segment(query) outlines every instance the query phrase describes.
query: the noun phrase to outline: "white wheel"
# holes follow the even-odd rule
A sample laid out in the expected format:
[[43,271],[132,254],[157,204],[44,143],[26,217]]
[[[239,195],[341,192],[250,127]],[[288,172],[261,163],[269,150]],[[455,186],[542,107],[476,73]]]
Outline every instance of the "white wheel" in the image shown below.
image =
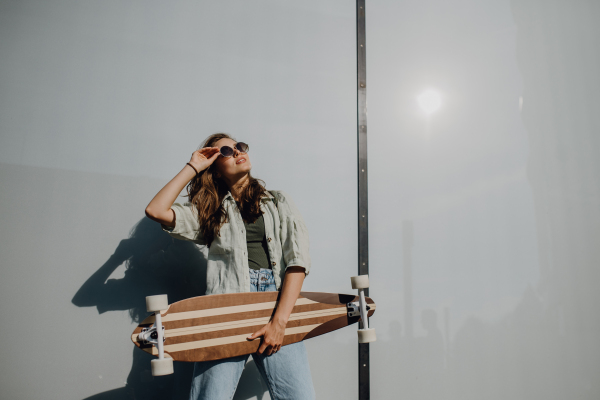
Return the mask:
[[368,329],[360,329],[356,332],[358,332],[358,342],[361,343],[366,343],[375,342],[376,340],[375,328],[370,328]]
[[355,289],[364,289],[369,288],[369,279],[368,275],[358,275],[360,276],[355,276],[351,277],[352,288]]
[[151,360],[151,366],[152,376],[160,376],[164,375],[173,374],[174,371],[173,366],[173,358],[164,358],[162,359],[157,359]]
[[147,312],[157,312],[168,308],[168,302],[167,295],[156,295],[154,296],[147,296],[146,298]]

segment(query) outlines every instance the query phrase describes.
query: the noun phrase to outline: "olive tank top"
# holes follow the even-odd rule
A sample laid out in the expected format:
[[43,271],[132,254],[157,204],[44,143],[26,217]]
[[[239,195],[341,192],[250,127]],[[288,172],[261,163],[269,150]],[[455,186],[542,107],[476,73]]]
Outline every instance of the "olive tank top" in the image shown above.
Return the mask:
[[271,269],[265,233],[264,219],[262,215],[253,223],[248,223],[244,221],[246,232],[246,236],[248,255],[248,264],[251,269],[258,270],[262,268]]

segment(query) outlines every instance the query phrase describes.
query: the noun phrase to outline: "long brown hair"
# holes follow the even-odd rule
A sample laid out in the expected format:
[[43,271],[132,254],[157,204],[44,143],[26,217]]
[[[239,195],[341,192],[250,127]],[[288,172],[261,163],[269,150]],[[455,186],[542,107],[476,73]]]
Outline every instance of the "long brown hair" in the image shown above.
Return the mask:
[[[222,202],[230,189],[224,180],[218,177],[214,161],[210,167],[202,171],[193,178],[187,186],[188,200],[198,209],[198,218],[204,240],[209,247],[216,236],[220,236],[220,228],[227,220],[227,214]],[[260,207],[260,198],[266,194],[265,181],[252,177],[249,171],[249,182],[242,190],[240,198],[240,210],[243,220],[249,223],[255,222],[262,214]],[[202,143],[198,149],[206,147],[214,147],[216,142],[223,138],[235,139],[225,133],[216,133],[211,135]]]

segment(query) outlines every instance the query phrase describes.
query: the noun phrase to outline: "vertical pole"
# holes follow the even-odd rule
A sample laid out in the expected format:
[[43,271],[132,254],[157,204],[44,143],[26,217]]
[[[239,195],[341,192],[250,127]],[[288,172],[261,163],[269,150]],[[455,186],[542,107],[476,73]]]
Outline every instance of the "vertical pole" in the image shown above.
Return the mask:
[[[365,23],[365,0],[356,0],[357,49],[357,127],[358,161],[358,256],[359,263],[358,275],[368,275],[368,197],[367,174],[367,127],[366,80],[366,46]],[[359,361],[359,400],[370,400],[370,375],[369,352],[369,343],[358,343]],[[365,325],[359,324],[361,329],[369,325],[367,320]],[[368,296],[369,289],[364,289],[364,295]]]
[[403,271],[403,281],[404,303],[404,318],[406,329],[406,337],[408,341],[412,340],[414,336],[413,317],[412,273],[412,250],[414,239],[414,232],[412,220],[404,220],[402,223],[402,235]]

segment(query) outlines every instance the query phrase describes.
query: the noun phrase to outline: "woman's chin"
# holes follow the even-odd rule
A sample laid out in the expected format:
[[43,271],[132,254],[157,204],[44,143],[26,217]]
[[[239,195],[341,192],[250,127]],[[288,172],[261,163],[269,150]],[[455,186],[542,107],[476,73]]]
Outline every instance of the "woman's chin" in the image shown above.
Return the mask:
[[237,168],[235,168],[235,170],[229,172],[230,175],[238,175],[242,173],[249,173],[252,167],[250,163],[248,162],[242,164],[237,166]]
[[251,170],[252,166],[250,162],[248,161],[247,161],[238,166],[242,172],[243,171],[249,172]]

